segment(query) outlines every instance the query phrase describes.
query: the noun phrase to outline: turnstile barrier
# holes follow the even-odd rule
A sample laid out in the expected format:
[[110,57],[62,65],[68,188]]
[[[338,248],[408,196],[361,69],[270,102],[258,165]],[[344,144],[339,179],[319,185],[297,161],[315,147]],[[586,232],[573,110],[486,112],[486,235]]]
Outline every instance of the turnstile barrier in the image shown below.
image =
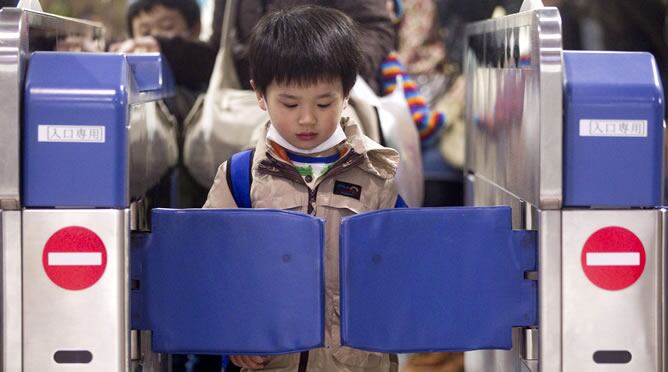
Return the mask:
[[[130,178],[132,138],[133,131],[141,130],[131,116],[139,114],[156,100],[173,95],[173,88],[168,71],[160,55],[129,57],[119,54],[36,52],[31,57],[26,79],[24,105],[22,192],[24,207],[22,214],[23,371],[57,371],[66,368],[84,368],[91,371],[130,371],[129,284]],[[141,70],[145,75],[138,79],[133,74]]]
[[657,67],[652,56],[646,53],[610,52],[571,52],[561,50],[561,19],[557,8],[545,8],[537,1],[525,1],[523,12],[470,25],[467,30],[466,65],[467,91],[467,202],[474,206],[510,205],[513,210],[513,228],[538,231],[538,274],[539,321],[537,327],[516,330],[512,351],[479,351],[466,354],[466,369],[472,371],[599,371],[610,367],[620,371],[661,371],[667,369],[665,326],[665,212],[661,207],[663,195],[664,98]]

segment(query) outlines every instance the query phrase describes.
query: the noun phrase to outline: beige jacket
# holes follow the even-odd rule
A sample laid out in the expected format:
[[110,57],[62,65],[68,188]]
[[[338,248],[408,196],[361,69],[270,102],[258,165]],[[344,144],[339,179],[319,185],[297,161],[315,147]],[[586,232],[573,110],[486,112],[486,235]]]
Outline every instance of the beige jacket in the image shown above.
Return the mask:
[[[396,371],[396,365],[387,354],[371,353],[340,346],[339,274],[339,226],[342,217],[383,208],[393,208],[398,197],[393,182],[400,156],[395,150],[383,147],[363,135],[358,126],[350,120],[342,119],[342,125],[348,139],[349,151],[339,159],[335,165],[310,188],[292,165],[282,160],[265,140],[258,141],[252,165],[251,201],[254,208],[275,208],[304,212],[326,220],[325,235],[325,348],[310,350],[307,371]],[[236,208],[235,203],[227,183],[225,162],[220,166],[204,208]],[[298,371],[299,353],[273,357],[265,369],[273,371]],[[353,191],[341,193],[341,186],[335,191],[335,185],[337,181],[351,187]],[[360,187],[359,196],[354,186]]]

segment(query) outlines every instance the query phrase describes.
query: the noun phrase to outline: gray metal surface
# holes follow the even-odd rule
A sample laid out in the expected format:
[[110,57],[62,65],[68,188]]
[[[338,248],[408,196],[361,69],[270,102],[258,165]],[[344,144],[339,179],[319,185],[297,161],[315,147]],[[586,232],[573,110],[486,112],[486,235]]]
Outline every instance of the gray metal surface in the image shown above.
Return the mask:
[[526,369],[520,358],[521,346],[520,348],[523,330],[520,328],[514,328],[512,336],[513,348],[510,350],[480,350],[465,353],[465,372],[524,372]]
[[539,356],[539,332],[537,328],[524,328],[524,335],[522,351],[521,355],[524,360],[529,361],[537,361]]
[[562,242],[562,211],[547,210],[538,212],[538,224],[539,243],[538,260],[539,276],[538,280],[539,322],[539,357],[538,362],[541,372],[562,372]]
[[80,41],[87,40],[87,46],[103,49],[103,30],[99,24],[46,14],[25,9],[9,8],[1,8],[0,13],[0,82],[0,111],[3,115],[3,119],[0,123],[0,190],[0,209],[18,209],[20,205],[19,194],[19,178],[21,101],[26,65],[30,53],[37,50],[71,49],[72,37]]
[[562,200],[562,65],[561,20],[557,8],[543,8],[472,24],[467,27],[465,57],[465,71],[467,83],[466,111],[467,133],[467,152],[466,169],[480,179],[484,179],[542,210],[560,208]]
[[139,341],[138,339],[139,347],[137,361],[133,362],[133,371],[135,371],[135,367],[139,367],[141,372],[172,372],[172,364],[171,356],[167,354],[154,353],[152,350],[152,335],[151,331],[141,331],[138,335]]
[[[23,326],[23,356],[24,372],[42,372],[70,370],[104,372],[125,372],[129,370],[129,355],[128,252],[129,210],[26,210],[23,214],[23,297],[24,301]],[[67,226],[80,226],[91,230],[97,234],[105,245],[107,261],[104,274],[92,287],[80,290],[66,290],[56,285],[47,277],[43,264],[43,251],[47,240],[57,231]],[[90,364],[65,365],[54,362],[54,353],[60,350],[88,350],[94,355]]]
[[663,287],[659,294],[661,297],[660,305],[661,313],[661,323],[665,326],[661,329],[665,330],[664,331],[660,340],[663,344],[663,349],[661,350],[663,363],[662,370],[664,371],[668,371],[668,332],[666,329],[668,319],[667,318],[667,310],[668,280],[666,273],[666,251],[668,248],[668,212],[665,208],[660,210],[660,215],[661,219],[660,222],[662,227],[661,234],[661,245],[663,248],[663,257],[661,261],[665,264],[660,265],[659,279],[661,284],[663,282]]
[[[663,279],[664,252],[663,239],[664,229],[662,212],[655,210],[610,210],[606,211],[578,210],[563,211],[563,274],[562,278],[563,310],[563,372],[573,372],[604,371],[602,370],[657,372],[663,370],[664,358],[664,312],[663,303],[665,288]],[[646,262],[643,273],[636,282],[627,288],[619,290],[608,290],[597,287],[588,279],[583,270],[581,256],[585,242],[597,230],[610,226],[618,226],[630,230],[641,240],[646,256]],[[627,364],[597,364],[592,357],[596,351],[629,351],[633,357]]]
[[528,206],[525,202],[513,195],[498,187],[484,179],[477,178],[476,175],[469,175],[467,178],[467,183],[466,187],[472,190],[471,200],[473,205],[478,206],[491,206],[506,205],[511,207],[512,211],[512,229],[526,229],[526,218],[527,214],[525,210]]
[[22,309],[21,268],[21,211],[4,211],[0,210],[0,249],[2,253],[0,257],[0,268],[2,275],[1,297],[2,301],[2,351],[0,367],[0,371],[7,372],[22,372]]

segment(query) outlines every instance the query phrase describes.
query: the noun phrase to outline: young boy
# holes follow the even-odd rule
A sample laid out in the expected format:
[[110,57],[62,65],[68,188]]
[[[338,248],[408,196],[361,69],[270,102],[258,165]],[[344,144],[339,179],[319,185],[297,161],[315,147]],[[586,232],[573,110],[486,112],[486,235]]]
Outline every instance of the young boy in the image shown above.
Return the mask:
[[[232,362],[246,370],[299,371],[396,371],[396,357],[385,354],[367,352],[340,346],[339,274],[339,225],[342,217],[382,208],[391,208],[401,203],[394,186],[394,178],[399,158],[397,151],[381,146],[363,135],[357,124],[341,116],[359,69],[361,54],[354,23],[340,11],[314,6],[302,6],[268,14],[257,25],[251,38],[249,53],[251,76],[259,107],[269,113],[270,121],[266,126],[264,135],[255,147],[251,168],[252,181],[250,193],[252,207],[288,209],[303,212],[326,220],[325,245],[325,347],[307,352],[269,357],[249,356],[231,356]],[[238,207],[228,185],[227,162],[221,165],[204,208],[231,208]]]

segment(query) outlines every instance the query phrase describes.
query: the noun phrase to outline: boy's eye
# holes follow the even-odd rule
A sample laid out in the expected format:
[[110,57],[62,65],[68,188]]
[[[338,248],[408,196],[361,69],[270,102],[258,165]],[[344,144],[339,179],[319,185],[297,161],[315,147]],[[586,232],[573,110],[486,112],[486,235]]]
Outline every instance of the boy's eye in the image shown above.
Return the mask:
[[318,104],[318,107],[322,108],[326,108],[330,106],[331,106],[332,103],[329,103],[325,104]]
[[288,108],[296,108],[297,106],[297,104],[293,104],[283,103],[284,106]]

